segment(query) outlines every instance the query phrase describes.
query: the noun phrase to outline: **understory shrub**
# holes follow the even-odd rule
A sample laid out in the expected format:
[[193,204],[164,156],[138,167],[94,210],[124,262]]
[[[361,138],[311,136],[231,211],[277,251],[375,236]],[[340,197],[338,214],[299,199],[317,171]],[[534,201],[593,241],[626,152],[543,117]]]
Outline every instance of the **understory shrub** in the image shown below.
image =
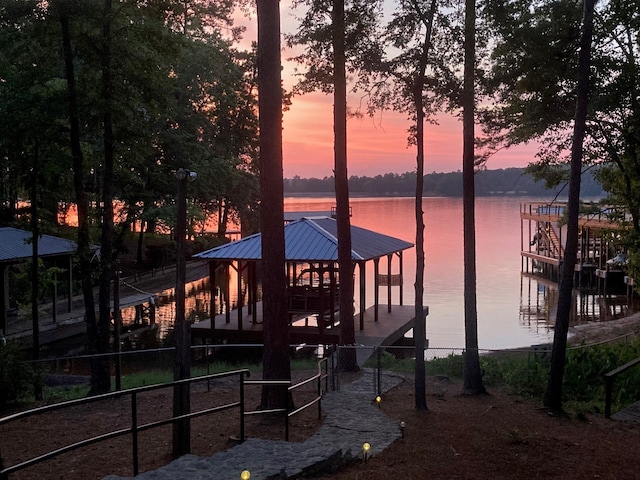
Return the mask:
[[27,396],[32,394],[36,378],[35,371],[31,364],[25,362],[24,355],[17,344],[11,343],[4,345],[0,344],[0,410],[4,410],[10,405]]
[[[573,403],[592,404],[598,410],[604,409],[605,390],[604,374],[640,356],[640,338],[627,343],[612,343],[589,347],[569,349],[567,353],[564,376],[563,393],[565,401]],[[481,356],[480,360],[483,373],[483,381],[486,387],[498,386],[513,394],[542,399],[547,385],[549,370],[549,356],[538,356],[536,352],[510,352],[506,351]],[[640,400],[640,364],[617,376],[614,381],[613,398],[613,406],[615,410]],[[434,359],[427,362],[427,375],[446,375],[452,377],[462,377],[464,356],[451,354],[447,357]]]

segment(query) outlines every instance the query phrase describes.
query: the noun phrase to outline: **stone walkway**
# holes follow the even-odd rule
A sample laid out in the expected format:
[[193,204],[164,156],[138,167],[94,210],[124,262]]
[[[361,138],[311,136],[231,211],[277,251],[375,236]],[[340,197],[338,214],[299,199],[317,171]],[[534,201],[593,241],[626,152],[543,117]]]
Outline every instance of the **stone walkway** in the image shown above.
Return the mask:
[[[238,480],[242,471],[249,470],[252,480],[294,479],[306,475],[329,471],[362,456],[362,446],[366,441],[371,445],[370,456],[378,454],[402,435],[399,425],[380,411],[375,405],[376,388],[373,371],[366,369],[364,375],[352,383],[341,385],[340,390],[327,393],[322,400],[322,408],[325,415],[323,424],[315,434],[304,442],[291,442],[267,440],[252,438],[226,451],[220,452],[210,457],[201,457],[186,455],[161,468],[138,475],[135,480],[168,480],[178,479],[201,480]],[[381,381],[381,391],[385,392],[401,383],[404,377],[384,371]],[[121,480],[125,477],[109,476],[104,480]]]

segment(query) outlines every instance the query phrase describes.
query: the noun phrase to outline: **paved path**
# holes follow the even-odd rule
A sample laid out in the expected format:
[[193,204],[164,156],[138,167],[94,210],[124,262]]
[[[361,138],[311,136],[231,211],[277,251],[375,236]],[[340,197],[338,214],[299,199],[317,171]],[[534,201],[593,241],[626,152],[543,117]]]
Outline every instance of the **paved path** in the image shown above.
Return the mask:
[[[168,480],[178,479],[201,480],[238,480],[243,469],[251,472],[251,480],[295,479],[303,475],[330,470],[362,456],[362,446],[367,441],[371,446],[370,455],[378,454],[401,436],[400,426],[380,411],[374,404],[376,393],[374,374],[371,370],[365,370],[364,375],[354,382],[340,386],[340,390],[326,394],[321,401],[325,417],[322,426],[311,438],[299,443],[251,438],[239,445],[209,457],[186,455],[159,469],[140,474],[135,480]],[[383,372],[380,391],[385,392],[401,383],[404,377],[387,372]],[[108,476],[104,480],[122,480],[124,477]]]

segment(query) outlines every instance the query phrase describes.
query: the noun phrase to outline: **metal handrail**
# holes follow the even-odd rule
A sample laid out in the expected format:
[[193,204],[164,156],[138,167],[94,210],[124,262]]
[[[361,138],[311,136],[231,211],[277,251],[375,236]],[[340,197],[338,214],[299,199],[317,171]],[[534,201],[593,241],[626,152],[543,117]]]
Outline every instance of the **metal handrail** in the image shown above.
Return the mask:
[[[289,442],[289,419],[309,407],[316,404],[318,405],[318,419],[321,419],[322,412],[321,409],[321,400],[323,395],[322,384],[322,380],[325,380],[325,390],[328,390],[328,357],[320,359],[317,363],[318,370],[317,374],[296,384],[292,385],[289,380],[259,380],[243,381],[243,385],[256,385],[263,386],[267,385],[278,386],[286,386],[289,393],[307,384],[317,380],[317,395],[310,401],[294,410],[290,410],[283,408],[248,411],[242,410],[241,416],[259,415],[273,413],[286,413],[285,420],[285,440]],[[241,441],[245,441],[244,430],[244,426],[241,430]],[[323,364],[325,369],[323,373]]]
[[[69,452],[82,447],[120,436],[130,434],[132,435],[133,476],[138,475],[138,432],[161,426],[181,420],[193,418],[237,407],[243,408],[244,402],[243,385],[245,377],[250,375],[249,369],[241,369],[232,371],[201,376],[171,382],[128,389],[90,397],[62,402],[16,413],[0,419],[0,426],[21,419],[65,408],[131,395],[131,427],[113,431],[77,442],[46,453],[6,468],[1,463],[0,456],[0,479],[5,480],[10,474],[42,462],[61,454]],[[226,377],[240,375],[240,401],[215,407],[179,416],[173,416],[169,419],[138,425],[137,420],[137,395],[144,392],[213,379]],[[244,429],[244,417],[241,415],[241,433]]]
[[604,375],[605,385],[605,393],[606,397],[605,402],[605,418],[609,419],[611,416],[611,408],[612,398],[613,382],[616,376],[621,373],[627,370],[636,365],[640,364],[640,358],[636,358],[617,368],[609,372]]

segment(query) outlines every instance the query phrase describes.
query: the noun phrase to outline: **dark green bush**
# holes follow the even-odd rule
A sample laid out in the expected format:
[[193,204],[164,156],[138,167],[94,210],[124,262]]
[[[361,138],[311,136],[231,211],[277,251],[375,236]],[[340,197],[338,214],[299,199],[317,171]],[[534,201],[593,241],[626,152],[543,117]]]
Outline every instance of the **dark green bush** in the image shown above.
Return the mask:
[[[565,401],[572,403],[590,404],[600,410],[604,408],[605,391],[604,374],[640,356],[640,339],[625,343],[616,343],[568,350],[564,375],[563,393]],[[513,394],[542,399],[546,388],[549,372],[548,358],[536,356],[534,352],[502,352],[489,355],[482,355],[480,359],[485,387],[499,386]],[[613,406],[615,410],[640,400],[640,365],[619,375],[615,378],[613,394]],[[427,375],[446,375],[452,377],[461,377],[463,370],[463,355],[453,355],[443,358],[437,358],[427,362]]]
[[9,343],[5,345],[0,344],[0,411],[5,409],[11,404],[13,404],[32,393],[36,378],[35,371],[31,364],[25,362],[24,354],[16,344]]

